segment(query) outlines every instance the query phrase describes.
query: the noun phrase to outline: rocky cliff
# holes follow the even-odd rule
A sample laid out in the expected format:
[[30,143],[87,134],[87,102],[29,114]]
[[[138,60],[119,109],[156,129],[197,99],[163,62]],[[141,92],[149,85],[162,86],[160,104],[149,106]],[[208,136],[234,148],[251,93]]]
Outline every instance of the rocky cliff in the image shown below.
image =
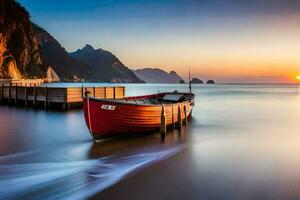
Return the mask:
[[34,30],[29,19],[29,13],[18,3],[14,1],[10,0],[1,0],[0,3],[0,78],[4,79],[11,78],[17,79],[24,78],[42,78],[46,76],[47,68],[43,63],[42,60]]
[[142,82],[126,67],[120,62],[118,58],[107,51],[100,49],[88,51],[88,47],[73,53],[72,52],[71,57],[55,38],[50,35],[47,31],[32,23],[28,12],[20,4],[13,0],[0,0],[0,79],[42,78],[49,81],[56,81],[60,80],[67,81],[80,81],[84,80],[88,81],[111,82]]
[[142,69],[132,70],[135,74],[138,77],[142,80],[148,83],[179,83],[183,81],[183,80],[175,71],[167,72],[157,68],[144,68]]

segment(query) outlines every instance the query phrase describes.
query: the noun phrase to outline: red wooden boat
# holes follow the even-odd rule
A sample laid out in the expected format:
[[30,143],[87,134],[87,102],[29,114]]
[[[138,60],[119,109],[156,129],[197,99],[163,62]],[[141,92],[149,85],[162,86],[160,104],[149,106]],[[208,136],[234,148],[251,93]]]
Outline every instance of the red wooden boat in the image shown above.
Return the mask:
[[122,135],[123,136],[134,133],[143,133],[152,131],[156,131],[161,129],[166,130],[166,127],[178,125],[179,127],[184,122],[190,118],[194,102],[195,95],[191,93],[182,93],[174,92],[172,93],[161,93],[143,96],[128,97],[121,99],[102,99],[90,97],[89,98],[88,93],[84,99],[84,112],[85,120],[91,134],[95,140],[113,136]]

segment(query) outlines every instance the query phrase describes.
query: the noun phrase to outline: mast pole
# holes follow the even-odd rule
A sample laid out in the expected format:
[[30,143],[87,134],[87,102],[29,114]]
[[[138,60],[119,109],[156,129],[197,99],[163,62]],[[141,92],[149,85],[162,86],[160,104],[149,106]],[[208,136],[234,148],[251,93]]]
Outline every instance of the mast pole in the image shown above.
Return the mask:
[[189,71],[189,92],[192,93],[192,90],[190,76],[190,69]]

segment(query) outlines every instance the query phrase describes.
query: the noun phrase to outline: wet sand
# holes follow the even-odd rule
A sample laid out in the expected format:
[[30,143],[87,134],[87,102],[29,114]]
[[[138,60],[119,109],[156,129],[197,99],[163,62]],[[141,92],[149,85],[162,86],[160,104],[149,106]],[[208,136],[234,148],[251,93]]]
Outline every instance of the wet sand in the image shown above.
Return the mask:
[[[274,159],[257,162],[258,161],[252,161],[239,165],[231,164],[237,161],[229,161],[225,159],[218,164],[221,166],[209,168],[203,161],[203,167],[198,165],[192,155],[191,157],[192,152],[188,148],[166,160],[147,166],[131,173],[119,182],[105,190],[90,198],[91,199],[177,199],[230,200],[240,199],[245,200],[258,200],[275,199],[297,200],[300,196],[300,180],[299,173],[292,172],[289,175],[285,173],[284,167],[274,165]],[[228,171],[226,164],[234,169]],[[283,165],[289,165],[292,163],[286,163]],[[239,160],[238,163],[243,161]],[[251,167],[248,165],[254,165]]]
[[188,162],[190,162],[186,156],[188,154],[184,151],[173,157],[162,161],[143,168],[126,176],[123,180],[109,188],[89,199],[194,199],[201,199],[201,191],[197,189],[192,180],[192,175],[189,171],[191,167]]

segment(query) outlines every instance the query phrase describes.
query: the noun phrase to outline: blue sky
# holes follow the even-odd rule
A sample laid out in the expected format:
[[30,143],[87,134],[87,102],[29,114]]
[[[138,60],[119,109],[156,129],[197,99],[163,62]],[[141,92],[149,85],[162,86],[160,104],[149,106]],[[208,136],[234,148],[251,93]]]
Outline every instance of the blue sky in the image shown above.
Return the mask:
[[173,69],[185,76],[188,67],[197,75],[206,78],[213,78],[227,82],[233,82],[243,80],[250,82],[279,82],[290,81],[291,76],[300,73],[299,66],[300,39],[300,30],[298,23],[300,19],[300,1],[296,0],[166,0],[87,0],[54,0],[50,1],[26,0],[18,0],[30,13],[32,21],[44,28],[51,34],[69,51],[74,51],[88,43],[97,48],[107,49],[115,54],[128,66],[132,68],[147,67],[159,67],[168,71]]

